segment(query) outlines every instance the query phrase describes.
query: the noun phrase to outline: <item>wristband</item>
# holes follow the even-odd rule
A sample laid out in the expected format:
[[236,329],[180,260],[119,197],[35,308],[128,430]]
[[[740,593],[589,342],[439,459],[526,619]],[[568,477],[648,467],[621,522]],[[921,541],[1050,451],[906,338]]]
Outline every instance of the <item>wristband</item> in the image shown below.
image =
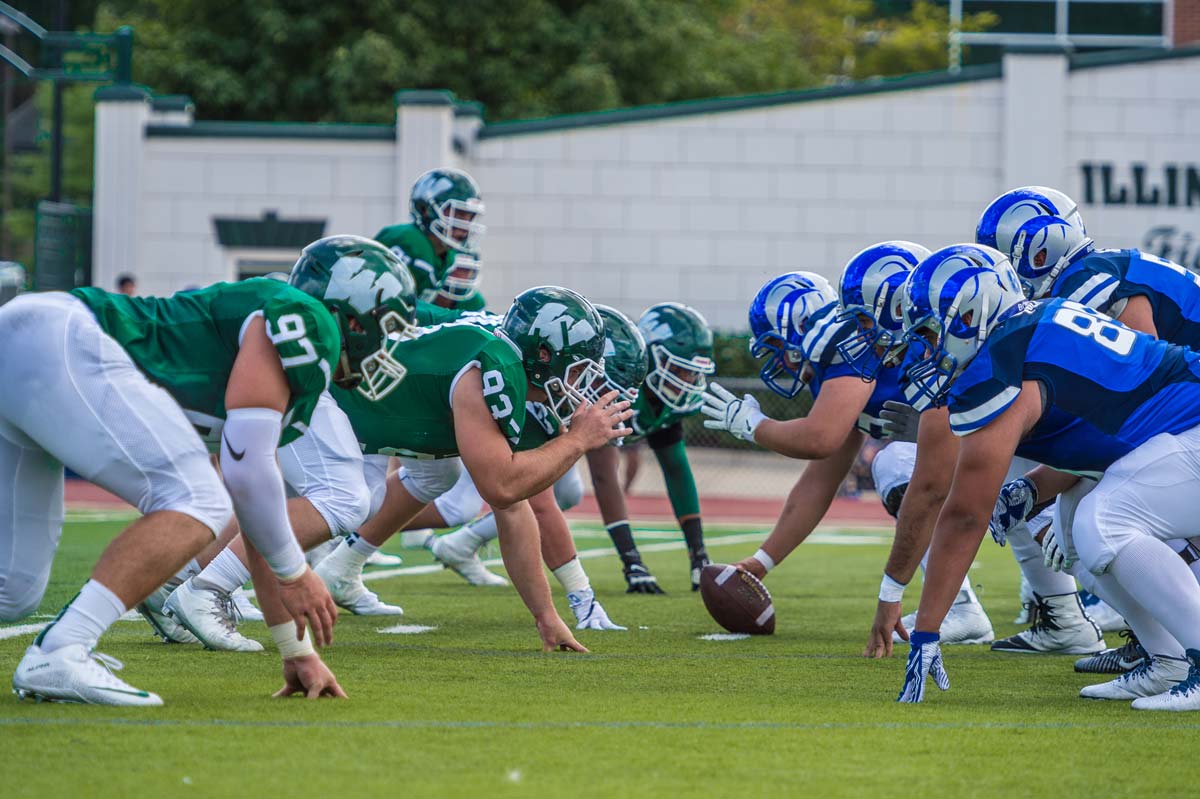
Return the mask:
[[906,585],[898,582],[892,578],[885,572],[882,579],[879,592],[879,600],[883,602],[896,603],[901,602]]
[[275,574],[279,583],[288,584],[295,582],[304,576],[310,568],[306,560],[305,563],[292,573],[284,575]]
[[770,572],[774,568],[776,564],[772,557],[761,548],[760,548],[751,556],[763,566],[766,572]]
[[269,631],[283,659],[290,659],[308,656],[315,653],[306,627],[303,638],[297,640],[295,633],[295,622],[290,621],[269,627]]

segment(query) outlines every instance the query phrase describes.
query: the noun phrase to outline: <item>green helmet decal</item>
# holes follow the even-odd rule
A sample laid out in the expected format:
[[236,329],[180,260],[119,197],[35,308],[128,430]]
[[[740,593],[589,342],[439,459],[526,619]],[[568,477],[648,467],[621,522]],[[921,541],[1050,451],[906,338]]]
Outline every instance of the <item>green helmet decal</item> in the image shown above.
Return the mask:
[[676,302],[654,304],[644,312],[638,323],[648,349],[646,387],[670,409],[683,413],[694,411],[703,403],[703,397],[707,384],[707,376],[715,372],[713,357],[713,336],[704,317],[695,309]]
[[410,207],[413,223],[424,232],[435,237],[452,250],[472,254],[478,253],[479,241],[487,229],[479,221],[485,211],[476,182],[465,172],[450,168],[440,168],[426,172],[417,179],[412,189]]
[[560,287],[544,286],[525,290],[514,300],[498,332],[519,351],[526,374],[531,384],[546,391],[548,396],[547,405],[562,424],[567,424],[576,407],[586,400],[584,390],[603,377],[604,324],[599,314],[589,301],[574,291]]
[[648,371],[646,343],[638,327],[620,311],[605,305],[595,305],[604,323],[605,333],[604,360],[605,380],[593,388],[589,398],[593,401],[601,395],[613,390],[620,391],[622,399],[635,400]]
[[288,277],[289,284],[320,300],[334,315],[342,335],[342,356],[335,382],[342,387],[357,387],[369,398],[378,399],[390,392],[403,378],[404,366],[390,355],[389,337],[409,338],[415,329],[416,289],[413,279],[394,253],[376,242],[359,236],[337,235],[321,239],[307,246]]

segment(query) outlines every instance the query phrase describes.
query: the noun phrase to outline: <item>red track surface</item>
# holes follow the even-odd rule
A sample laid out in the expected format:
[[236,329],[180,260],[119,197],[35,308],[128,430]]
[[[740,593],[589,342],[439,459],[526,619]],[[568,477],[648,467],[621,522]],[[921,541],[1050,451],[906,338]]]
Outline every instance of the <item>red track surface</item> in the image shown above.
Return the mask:
[[[704,497],[701,503],[704,518],[709,521],[718,522],[771,524],[777,517],[783,505],[783,498],[739,497]],[[873,525],[889,525],[891,520],[873,494],[860,498],[838,498],[824,518],[827,523],[842,524],[863,523]],[[69,508],[103,508],[128,507],[123,501],[99,487],[81,480],[66,480],[66,500]],[[630,515],[635,520],[668,520],[674,517],[666,497],[634,496],[628,499]],[[581,504],[567,515],[573,518],[595,519],[599,515],[594,498],[587,494]]]

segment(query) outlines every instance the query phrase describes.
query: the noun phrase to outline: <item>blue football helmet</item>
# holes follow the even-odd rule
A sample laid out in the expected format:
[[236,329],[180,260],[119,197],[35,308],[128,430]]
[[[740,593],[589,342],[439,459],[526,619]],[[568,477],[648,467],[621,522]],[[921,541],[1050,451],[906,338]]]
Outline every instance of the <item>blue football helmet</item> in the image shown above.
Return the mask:
[[904,362],[902,383],[906,399],[919,411],[944,404],[952,383],[968,366],[1003,315],[1025,299],[1017,274],[1005,256],[993,248],[972,244],[958,244],[940,249],[921,262],[910,274],[906,288],[907,303],[904,308],[904,336],[908,346]]
[[[1008,191],[991,202],[983,212],[977,225],[976,243],[997,249],[1006,255],[1016,270],[1027,296],[1035,299],[1045,296],[1063,268],[1092,249],[1092,241],[1088,236],[1076,203],[1062,192],[1045,187],[1029,186]],[[1038,217],[1049,217],[1052,221],[1033,222]]]
[[895,240],[872,245],[859,252],[847,264],[838,285],[838,293],[841,306],[839,321],[853,323],[855,332],[838,343],[837,348],[841,357],[867,381],[873,380],[884,363],[884,354],[901,340],[903,329],[902,309],[903,295],[901,288],[912,269],[931,254],[927,248],[911,242]]
[[760,371],[760,378],[772,391],[786,398],[793,398],[802,391],[807,382],[803,372],[809,357],[804,348],[804,336],[810,320],[815,313],[836,303],[836,293],[825,278],[810,272],[790,272],[771,279],[759,289],[750,306],[749,317],[751,332],[750,352],[753,357],[767,359]]

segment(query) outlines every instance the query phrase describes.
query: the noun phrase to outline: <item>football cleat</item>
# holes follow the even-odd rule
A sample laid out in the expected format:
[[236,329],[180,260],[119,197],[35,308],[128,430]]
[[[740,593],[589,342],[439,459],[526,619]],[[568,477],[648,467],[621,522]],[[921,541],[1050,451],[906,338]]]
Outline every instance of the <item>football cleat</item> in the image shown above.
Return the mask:
[[82,644],[72,644],[47,653],[36,645],[31,645],[18,665],[12,680],[13,691],[21,699],[31,698],[42,701],[128,706],[158,706],[164,703],[156,694],[135,688],[116,677],[113,672],[123,669],[121,662],[109,656],[92,651]]
[[1036,603],[1033,598],[1033,591],[1027,578],[1022,573],[1019,594],[1021,605],[1021,609],[1016,618],[1014,618],[1013,623],[1018,625],[1027,626],[1032,625],[1035,620]]
[[655,578],[640,560],[624,564],[624,574],[627,584],[626,593],[659,594],[666,594],[659,584]]
[[209,650],[255,652],[264,650],[263,644],[239,634],[236,625],[236,611],[232,595],[223,591],[196,587],[194,577],[181,584],[171,595],[164,606],[164,612],[188,630]]
[[1095,654],[1106,648],[1101,631],[1084,612],[1077,593],[1072,593],[1045,597],[1035,594],[1035,621],[1029,629],[1007,638],[995,641],[991,646],[992,651],[1021,653],[1068,654]]
[[1112,700],[1127,700],[1160,695],[1188,676],[1189,666],[1187,660],[1157,656],[1151,656],[1134,669],[1108,682],[1086,686],[1080,690],[1080,697],[1089,699]]
[[1125,630],[1119,634],[1128,640],[1120,647],[1107,649],[1097,654],[1082,658],[1076,661],[1074,671],[1082,673],[1122,674],[1133,670],[1146,660],[1147,654],[1140,644],[1135,634],[1130,630]]
[[430,549],[435,559],[465,579],[470,585],[481,586],[509,586],[508,580],[502,576],[490,572],[483,564],[475,550],[465,536],[460,537],[453,533],[448,535],[437,537],[432,541]]
[[232,594],[234,608],[237,616],[244,621],[261,622],[265,620],[261,610],[255,606],[242,588],[238,588]]
[[1163,693],[1153,696],[1138,698],[1132,704],[1133,709],[1141,710],[1182,711],[1200,710],[1200,650],[1188,649],[1185,654],[1190,667],[1186,678]]
[[[994,631],[989,618],[980,603],[969,598],[959,598],[951,608],[942,622],[939,643],[945,645],[958,645],[991,643],[994,639]],[[907,631],[911,634],[915,629],[917,613],[914,612],[903,617],[901,621]],[[903,642],[898,633],[893,632],[893,642]]]
[[180,583],[172,579],[154,591],[141,603],[136,606],[136,610],[150,625],[158,637],[165,643],[177,643],[186,644],[199,643],[197,638],[164,612],[163,607],[168,598]]
[[355,615],[376,616],[400,616],[405,613],[401,607],[385,603],[373,592],[367,589],[363,583],[361,571],[342,568],[341,559],[336,557],[327,557],[313,570],[324,581],[335,603]]
[[694,592],[699,591],[700,585],[700,578],[703,568],[711,563],[706,551],[702,550],[697,553],[692,554],[690,560],[691,570],[690,574],[691,580],[691,590]]
[[404,559],[399,556],[390,554],[377,550],[368,557],[365,565],[375,567],[394,567],[402,565]]
[[605,610],[596,598],[593,590],[589,588],[582,591],[568,593],[567,599],[577,621],[576,630],[588,629],[593,630],[611,630],[624,631],[628,628],[613,623],[609,618]]

